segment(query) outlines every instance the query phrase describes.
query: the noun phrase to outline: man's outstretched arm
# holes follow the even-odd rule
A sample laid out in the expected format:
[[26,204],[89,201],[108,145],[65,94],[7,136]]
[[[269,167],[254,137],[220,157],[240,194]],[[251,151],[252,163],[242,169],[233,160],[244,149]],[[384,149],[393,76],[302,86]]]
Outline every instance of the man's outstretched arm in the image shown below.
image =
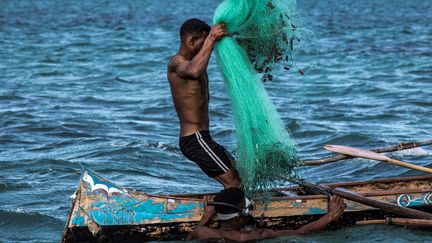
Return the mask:
[[250,232],[243,232],[236,234],[230,235],[225,238],[232,240],[242,242],[265,239],[281,237],[292,235],[298,235],[316,232],[323,230],[330,223],[338,219],[343,213],[345,208],[345,204],[343,203],[343,199],[337,196],[333,196],[330,201],[328,209],[328,213],[319,219],[315,221],[305,225],[295,230],[265,230],[267,229]]
[[293,231],[294,234],[304,234],[311,233],[324,230],[328,224],[338,219],[343,213],[346,206],[343,202],[343,199],[337,196],[332,196],[332,197],[329,203],[328,209],[328,213],[319,219],[315,221],[305,225]]
[[198,79],[200,75],[204,73],[208,65],[209,61],[215,42],[219,40],[228,34],[226,31],[224,24],[216,24],[211,30],[209,34],[205,40],[203,46],[194,58],[190,61],[183,57],[178,56],[174,64],[176,67],[176,72],[181,78],[190,79]]

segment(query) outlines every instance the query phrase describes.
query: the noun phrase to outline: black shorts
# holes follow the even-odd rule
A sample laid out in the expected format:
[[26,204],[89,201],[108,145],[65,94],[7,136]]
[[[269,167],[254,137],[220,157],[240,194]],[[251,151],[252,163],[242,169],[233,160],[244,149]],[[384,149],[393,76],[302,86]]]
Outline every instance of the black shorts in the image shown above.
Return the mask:
[[212,139],[209,131],[199,131],[192,134],[184,137],[180,137],[179,145],[181,151],[185,157],[194,162],[210,177],[216,177],[221,175],[225,173],[231,169],[232,165],[233,157],[227,152],[225,148],[218,144]]

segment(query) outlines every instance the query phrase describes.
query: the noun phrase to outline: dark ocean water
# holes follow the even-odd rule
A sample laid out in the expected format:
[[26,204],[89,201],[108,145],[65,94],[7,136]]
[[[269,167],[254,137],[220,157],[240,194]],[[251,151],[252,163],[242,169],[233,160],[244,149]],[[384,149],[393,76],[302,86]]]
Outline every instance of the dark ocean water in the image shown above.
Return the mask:
[[[178,27],[186,18],[199,17],[210,22],[215,8],[220,1],[201,0],[169,1],[1,1],[0,6],[0,242],[58,242],[65,224],[72,194],[77,186],[81,163],[103,176],[129,188],[151,193],[176,193],[217,191],[220,186],[208,178],[192,163],[185,160],[178,149],[178,122],[172,103],[166,76],[167,59],[178,50]],[[298,4],[317,37],[317,55],[310,62],[316,64],[306,77],[279,71],[267,87],[284,121],[298,143],[304,159],[317,158],[329,155],[321,146],[328,143],[372,148],[396,144],[401,141],[432,139],[432,4],[428,1],[347,1],[298,0]],[[432,241],[431,232],[388,226],[366,226],[294,238],[297,242],[368,242],[373,241],[396,242]],[[305,169],[303,173],[311,180],[323,182],[355,180],[421,174],[404,168],[363,160],[354,160]],[[231,151],[235,151],[235,132],[230,104],[224,85],[213,57],[209,67],[211,98],[210,111],[211,129],[215,139]],[[431,168],[432,148],[427,147],[390,155]]]

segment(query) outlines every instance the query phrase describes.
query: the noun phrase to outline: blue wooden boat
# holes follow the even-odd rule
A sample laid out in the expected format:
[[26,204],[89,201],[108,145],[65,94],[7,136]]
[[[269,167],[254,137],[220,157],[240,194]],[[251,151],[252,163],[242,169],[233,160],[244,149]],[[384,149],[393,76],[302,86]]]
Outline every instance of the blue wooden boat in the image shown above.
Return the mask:
[[[77,191],[74,197],[62,241],[63,243],[74,242],[140,242],[154,240],[180,240],[193,230],[203,213],[203,197],[214,193],[201,194],[157,195],[137,192],[115,184],[103,178],[88,170],[83,170]],[[318,195],[302,187],[293,187],[274,190],[272,199],[265,209],[258,205],[253,214],[258,220],[258,227],[278,229],[295,228],[314,220],[326,213],[328,198],[322,195]],[[331,188],[340,187],[345,188],[364,196],[404,206],[413,207],[428,212],[432,212],[432,176],[418,176],[414,177],[388,178],[374,180],[327,184]],[[329,227],[330,229],[359,224],[363,221],[381,219],[392,215],[377,209],[353,202],[347,202],[347,209],[343,216]],[[217,220],[213,226],[217,228]]]

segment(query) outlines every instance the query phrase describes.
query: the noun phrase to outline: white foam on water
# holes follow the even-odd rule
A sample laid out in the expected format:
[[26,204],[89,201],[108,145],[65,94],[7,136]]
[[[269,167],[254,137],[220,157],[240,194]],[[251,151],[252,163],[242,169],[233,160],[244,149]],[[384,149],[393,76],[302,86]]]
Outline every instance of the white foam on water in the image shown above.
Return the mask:
[[31,213],[31,212],[22,208],[17,208],[15,209],[10,211],[10,212],[23,213]]
[[408,156],[409,157],[418,157],[431,156],[432,154],[421,147],[416,147],[418,148],[407,149],[409,150],[404,150],[393,152],[390,154],[393,155],[400,157]]

